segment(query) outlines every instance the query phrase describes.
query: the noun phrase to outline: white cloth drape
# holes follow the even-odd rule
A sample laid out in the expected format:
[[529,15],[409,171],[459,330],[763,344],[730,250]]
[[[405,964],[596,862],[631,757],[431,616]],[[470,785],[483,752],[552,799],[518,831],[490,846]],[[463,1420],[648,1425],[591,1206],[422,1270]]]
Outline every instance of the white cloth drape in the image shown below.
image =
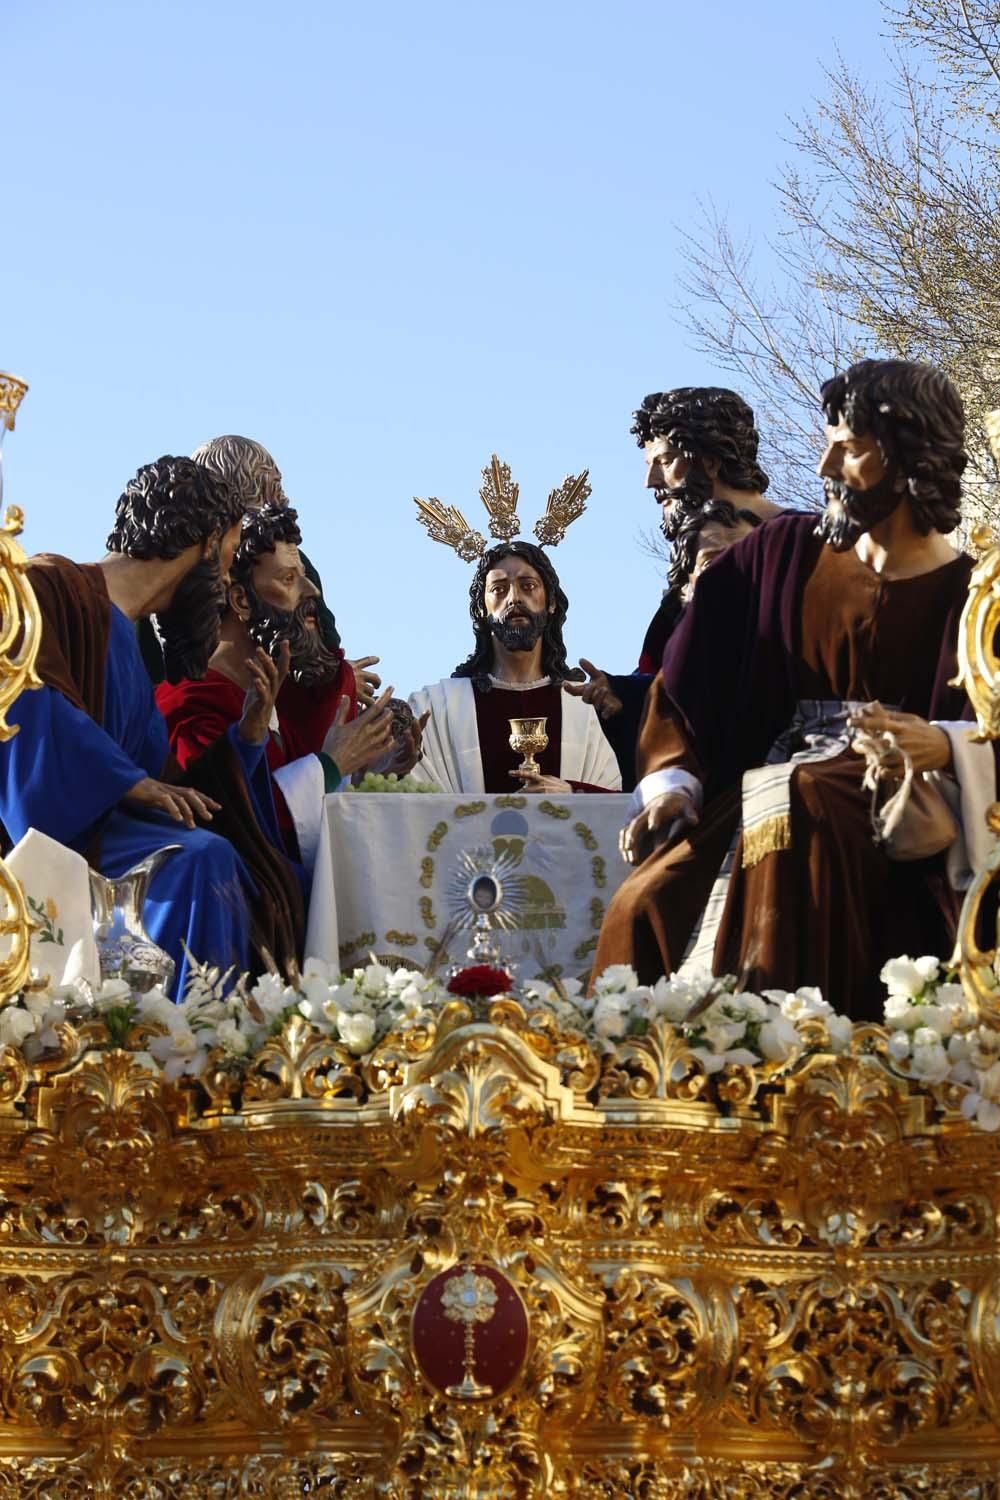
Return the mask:
[[[482,793],[485,788],[472,681],[467,678],[448,678],[412,694],[408,701],[417,718],[429,710],[431,715],[424,730],[422,760],[411,774],[418,780],[435,783],[448,793]],[[621,777],[618,763],[593,707],[576,697],[563,692],[559,776],[565,780],[599,786],[610,791],[621,791]]]

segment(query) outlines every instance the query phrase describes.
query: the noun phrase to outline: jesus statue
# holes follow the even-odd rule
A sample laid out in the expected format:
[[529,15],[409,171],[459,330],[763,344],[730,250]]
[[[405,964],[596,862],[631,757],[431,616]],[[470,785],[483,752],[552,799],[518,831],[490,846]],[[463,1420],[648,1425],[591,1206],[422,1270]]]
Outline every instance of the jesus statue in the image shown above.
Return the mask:
[[[518,788],[535,793],[621,791],[621,774],[594,707],[562,691],[569,674],[562,631],[569,605],[555,570],[542,548],[518,539],[494,546],[480,558],[470,590],[470,611],[476,641],[471,655],[448,678],[414,693],[409,701],[416,717],[429,716],[423,734],[423,755],[411,775],[454,793],[507,792]],[[545,717],[548,746],[538,756],[540,775],[519,771],[519,758],[510,745],[510,719]]]

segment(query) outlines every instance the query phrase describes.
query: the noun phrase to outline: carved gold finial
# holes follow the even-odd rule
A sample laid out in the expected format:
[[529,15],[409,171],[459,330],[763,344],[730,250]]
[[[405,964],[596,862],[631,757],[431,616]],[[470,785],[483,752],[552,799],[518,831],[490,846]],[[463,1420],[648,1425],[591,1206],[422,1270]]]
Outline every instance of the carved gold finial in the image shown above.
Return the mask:
[[4,522],[0,529],[0,741],[10,740],[19,729],[7,723],[6,714],[23,690],[38,688],[42,685],[35,669],[41,634],[41,618],[37,600],[25,574],[27,557],[16,539],[23,529],[23,514],[18,506],[8,506]]
[[451,547],[465,561],[473,561],[485,551],[485,538],[471,527],[461,512],[454,507],[446,507],[435,496],[427,500],[413,497],[418,509],[418,520],[426,528],[431,539]]
[[509,540],[518,535],[519,527],[517,508],[520,487],[512,481],[510,466],[500,461],[497,455],[493,454],[489,465],[482,470],[483,483],[479,491],[480,497],[490,516],[489,530],[492,536],[502,540]]
[[0,371],[0,416],[7,431],[14,431],[17,410],[28,389],[28,383],[10,373]]
[[[23,529],[23,514],[17,506],[9,506],[0,533],[0,741],[10,740],[18,731],[18,727],[7,723],[6,714],[23,690],[42,686],[35,667],[41,636],[41,618],[37,600],[24,571],[28,559],[16,539]],[[10,950],[0,962],[0,1003],[23,988],[30,975],[30,938],[33,925],[19,884],[0,860],[0,935],[10,940]],[[9,426],[13,426],[14,405],[8,416],[5,405],[0,407]],[[2,397],[4,377],[0,376],[0,401]]]
[[586,502],[593,491],[589,481],[589,470],[585,470],[580,474],[567,476],[559,487],[552,490],[548,497],[545,515],[535,524],[534,533],[541,545],[557,546],[563,539],[568,528],[586,510]]
[[[493,537],[507,542],[518,536],[520,528],[517,512],[519,486],[512,480],[510,467],[494,453],[489,463],[482,471],[482,483],[479,494],[490,516],[489,531]],[[432,497],[428,501],[414,496],[418,511],[418,519],[433,539],[451,547],[466,561],[473,561],[482,556],[486,546],[484,537],[472,528],[460,511]],[[532,529],[541,546],[555,546],[562,540],[568,528],[584,511],[591,492],[588,469],[577,475],[570,475],[549,494],[545,513]]]

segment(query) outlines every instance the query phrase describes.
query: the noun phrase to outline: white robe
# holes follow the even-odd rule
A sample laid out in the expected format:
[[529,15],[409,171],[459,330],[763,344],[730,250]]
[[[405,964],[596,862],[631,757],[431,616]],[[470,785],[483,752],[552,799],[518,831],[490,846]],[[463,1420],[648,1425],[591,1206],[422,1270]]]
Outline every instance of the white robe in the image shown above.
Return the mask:
[[[417,718],[429,710],[431,715],[423,732],[421,760],[410,774],[416,779],[437,784],[447,793],[483,793],[485,788],[473,686],[470,678],[448,678],[412,694],[408,701]],[[578,697],[563,692],[559,775],[563,780],[587,783],[611,791],[621,791],[621,773],[614,753],[603,732],[596,710]],[[516,778],[512,778],[512,789],[516,789]]]

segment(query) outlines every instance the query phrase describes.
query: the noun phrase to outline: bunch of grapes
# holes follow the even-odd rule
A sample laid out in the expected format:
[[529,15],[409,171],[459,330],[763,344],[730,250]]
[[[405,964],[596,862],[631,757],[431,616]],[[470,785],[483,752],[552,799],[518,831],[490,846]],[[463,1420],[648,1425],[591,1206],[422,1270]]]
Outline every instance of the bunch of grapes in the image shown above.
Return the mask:
[[384,776],[370,771],[365,773],[360,782],[355,784],[349,784],[346,790],[360,792],[398,793],[402,792],[435,793],[441,792],[442,788],[435,783],[420,782],[408,774],[400,778],[395,772]]

